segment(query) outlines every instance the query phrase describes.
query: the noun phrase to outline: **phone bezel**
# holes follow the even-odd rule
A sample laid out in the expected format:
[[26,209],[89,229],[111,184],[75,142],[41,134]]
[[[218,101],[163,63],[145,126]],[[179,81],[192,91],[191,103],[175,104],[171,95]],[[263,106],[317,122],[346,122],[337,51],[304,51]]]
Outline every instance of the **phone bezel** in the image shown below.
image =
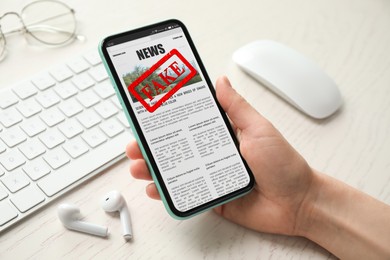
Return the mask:
[[[235,198],[243,195],[249,192],[254,187],[254,177],[246,162],[241,155],[238,142],[227,116],[217,100],[215,90],[212,84],[188,31],[186,27],[181,21],[174,19],[164,21],[132,30],[109,36],[102,40],[100,47],[100,51],[111,74],[113,82],[122,102],[125,107],[136,135],[137,135],[147,157],[148,166],[158,186],[162,192],[165,200],[169,208],[174,215],[179,218],[186,218],[222,204]],[[144,135],[141,130],[139,123],[131,106],[121,82],[112,62],[107,50],[107,43],[119,38],[126,38],[126,36],[143,35],[144,32],[154,30],[157,28],[170,25],[171,24],[176,24],[180,26],[184,33],[191,49],[196,60],[214,99],[231,136],[237,149],[249,176],[249,181],[247,186],[235,191],[186,211],[181,211],[176,208],[170,196],[167,188],[151,152]]]

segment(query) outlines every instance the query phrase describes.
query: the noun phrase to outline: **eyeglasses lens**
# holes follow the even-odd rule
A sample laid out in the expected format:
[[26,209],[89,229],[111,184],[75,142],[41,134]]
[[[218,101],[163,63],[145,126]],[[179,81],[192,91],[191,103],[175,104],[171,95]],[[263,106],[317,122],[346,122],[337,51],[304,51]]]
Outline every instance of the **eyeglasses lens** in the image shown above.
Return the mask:
[[74,38],[76,29],[76,22],[73,10],[61,2],[42,0],[33,3],[25,7],[22,12],[22,18],[29,34],[39,41],[47,44],[56,45],[62,44]]

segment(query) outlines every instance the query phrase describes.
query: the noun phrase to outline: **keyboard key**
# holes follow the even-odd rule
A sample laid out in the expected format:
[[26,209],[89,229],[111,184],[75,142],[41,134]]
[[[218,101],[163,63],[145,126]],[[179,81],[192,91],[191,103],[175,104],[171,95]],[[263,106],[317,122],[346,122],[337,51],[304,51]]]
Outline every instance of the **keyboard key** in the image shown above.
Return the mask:
[[1,180],[6,187],[10,192],[14,193],[26,186],[30,183],[29,179],[28,178],[25,174],[25,173],[20,170],[17,171],[9,173],[4,177]]
[[0,226],[2,226],[5,224],[18,216],[18,214],[14,207],[10,205],[8,201],[6,200],[2,201],[0,201],[0,213],[1,211],[0,218]]
[[16,107],[21,114],[25,117],[28,118],[38,113],[42,110],[40,105],[33,99],[27,99],[29,100],[25,100],[17,105],[17,107]]
[[120,112],[117,117],[119,120],[126,128],[130,128],[130,126],[125,114],[123,113],[125,112]]
[[58,126],[58,128],[68,139],[72,138],[77,135],[83,132],[83,129],[80,123],[74,119],[70,119],[72,120],[67,120],[67,121]]
[[122,110],[122,106],[120,102],[119,101],[118,97],[116,95],[111,98],[110,99],[113,104],[114,102],[114,104],[118,109]]
[[44,145],[50,149],[51,149],[59,145],[65,141],[65,140],[62,134],[56,129],[49,129],[49,130],[43,133],[38,137],[43,143]]
[[36,139],[31,139],[33,140],[28,140],[27,142],[23,144],[18,147],[20,151],[24,154],[24,156],[30,160],[31,160],[44,153],[45,153],[46,150],[44,146],[40,141]]
[[71,117],[79,113],[83,110],[83,107],[74,99],[70,99],[70,100],[63,102],[58,106],[59,108],[67,117]]
[[59,82],[61,82],[72,77],[73,75],[72,71],[66,66],[64,65],[62,65],[50,70],[50,74]]
[[12,89],[21,99],[25,99],[36,94],[37,92],[37,90],[34,85],[30,82],[25,82],[16,86]]
[[86,141],[88,145],[94,148],[103,143],[107,140],[107,139],[103,133],[98,129],[96,128],[94,128],[90,130],[81,135],[81,136],[85,142]]
[[63,82],[54,87],[55,92],[63,99],[67,99],[72,96],[74,96],[78,91],[77,89],[71,81],[65,81],[67,82]]
[[104,67],[103,64],[101,64],[97,66],[90,69],[89,72],[89,73],[95,81],[100,82],[101,82],[106,79],[108,79],[108,75],[107,72]]
[[79,122],[86,128],[88,129],[97,124],[101,122],[101,119],[95,111],[91,110],[88,110],[83,113],[79,115],[76,117]]
[[47,73],[43,73],[38,76],[32,79],[32,83],[40,90],[44,90],[49,88],[55,85],[56,83],[54,79]]
[[[8,193],[1,187],[0,188],[0,200],[2,200],[7,197],[8,197]],[[1,215],[1,210],[0,213]]]
[[74,159],[84,154],[89,150],[87,145],[79,138],[76,138],[68,142],[66,142],[63,146],[64,150]]
[[118,112],[118,110],[108,99],[107,101],[97,104],[94,108],[99,115],[105,119],[106,119],[114,115]]
[[58,96],[54,91],[50,89],[40,94],[36,97],[36,99],[44,108],[48,108],[60,102],[60,98]]
[[122,106],[120,102],[119,101],[117,96],[114,96],[111,98],[110,99],[115,105],[118,109],[122,110]]
[[31,184],[17,193],[10,199],[12,203],[16,206],[19,211],[23,213],[44,201],[45,199],[43,192],[38,188],[37,188],[35,184]]
[[44,131],[46,128],[45,124],[37,117],[33,118],[32,118],[27,121],[23,122],[20,126],[23,131],[30,137],[32,137]]
[[50,127],[51,127],[65,120],[65,118],[63,114],[56,108],[58,107],[54,107],[52,108],[44,111],[40,114],[40,118]]
[[11,108],[10,108],[1,112],[0,113],[0,122],[7,128],[12,126],[22,121],[23,118],[21,114],[13,107]]
[[83,55],[86,60],[93,66],[97,66],[96,65],[101,63],[102,61],[99,54],[96,50],[92,50],[88,52]]
[[100,100],[98,96],[91,90],[88,90],[84,92],[79,94],[77,97],[77,99],[84,107],[88,108],[100,102]]
[[0,134],[0,137],[7,146],[12,147],[16,146],[16,145],[21,143],[25,141],[27,138],[24,132],[17,127],[14,127],[14,128],[7,130]]
[[10,151],[1,155],[0,156],[0,162],[4,168],[8,171],[11,171],[16,168],[22,165],[26,162],[24,156],[18,150],[14,149],[15,150],[10,150]]
[[62,150],[64,149],[58,149],[53,151],[52,151],[43,156],[44,160],[54,169],[57,169],[68,163],[70,161],[69,156]]
[[13,105],[17,103],[18,102],[18,98],[17,97],[14,93],[9,90],[4,90],[6,91],[0,91],[0,108],[2,108],[4,109]]
[[27,163],[22,168],[25,173],[33,180],[37,180],[46,175],[50,173],[51,171],[47,163],[41,158],[37,158],[36,160],[31,161]]
[[124,131],[124,129],[120,123],[114,118],[112,118],[108,120],[99,125],[99,126],[108,137],[113,137]]
[[75,73],[79,74],[79,73],[88,69],[89,68],[89,64],[82,58],[81,57],[77,57],[68,62],[67,64],[71,70]]
[[101,83],[97,85],[93,88],[96,93],[103,99],[105,99],[115,94],[115,91],[112,85],[107,81],[102,83]]
[[[6,151],[6,147],[4,143],[0,141],[0,154]],[[0,177],[1,175],[1,168],[0,170]]]
[[84,90],[94,85],[95,83],[95,81],[86,73],[82,73],[84,74],[80,74],[72,79],[73,84],[80,90]]

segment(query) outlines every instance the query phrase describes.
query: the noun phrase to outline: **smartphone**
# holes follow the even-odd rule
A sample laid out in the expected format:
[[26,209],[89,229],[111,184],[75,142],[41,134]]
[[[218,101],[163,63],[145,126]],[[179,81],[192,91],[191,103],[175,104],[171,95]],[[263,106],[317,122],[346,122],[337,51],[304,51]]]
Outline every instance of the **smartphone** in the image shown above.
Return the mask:
[[187,29],[182,22],[175,20],[169,20],[110,36],[101,41],[99,51],[126,115],[166,209],[173,218],[184,219],[237,198],[252,190],[254,183],[254,177],[239,151],[238,144],[226,115],[218,103],[214,89]]

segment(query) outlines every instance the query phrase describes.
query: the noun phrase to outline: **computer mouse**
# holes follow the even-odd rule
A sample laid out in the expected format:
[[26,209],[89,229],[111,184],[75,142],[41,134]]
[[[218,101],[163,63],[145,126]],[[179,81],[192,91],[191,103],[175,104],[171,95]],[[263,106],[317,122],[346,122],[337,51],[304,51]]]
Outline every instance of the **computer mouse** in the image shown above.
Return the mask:
[[341,107],[342,103],[341,95],[338,87],[334,81],[317,65],[302,54],[280,43],[269,40],[260,40],[248,44],[235,51],[233,55],[233,59],[243,70],[269,88],[301,111],[310,116],[317,119],[322,119],[330,116]]

